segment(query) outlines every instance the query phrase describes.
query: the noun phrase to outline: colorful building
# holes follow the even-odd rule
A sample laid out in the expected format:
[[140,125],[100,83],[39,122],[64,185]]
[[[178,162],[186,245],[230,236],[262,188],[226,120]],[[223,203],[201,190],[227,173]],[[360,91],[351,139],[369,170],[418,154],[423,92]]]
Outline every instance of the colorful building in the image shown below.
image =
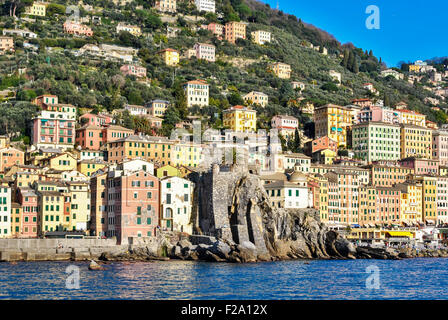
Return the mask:
[[410,167],[401,166],[398,164],[393,165],[383,164],[371,164],[362,168],[368,169],[370,178],[370,184],[373,186],[387,187],[391,187],[396,184],[403,183],[408,180],[409,176],[410,175],[414,174],[414,169]]
[[413,169],[414,174],[417,175],[424,175],[428,174],[433,175],[439,175],[439,162],[436,160],[431,160],[412,157],[408,158],[402,159],[400,161],[401,166],[406,167]]
[[22,232],[21,237],[28,238],[37,238],[39,233],[38,227],[39,225],[38,219],[39,215],[39,201],[38,196],[34,190],[30,188],[19,188],[18,193],[18,201],[22,208],[23,215],[22,228]]
[[144,67],[136,65],[128,64],[127,64],[120,67],[120,71],[121,71],[123,75],[128,76],[126,75],[133,76],[134,76],[138,78],[145,78],[147,74],[147,69]]
[[261,92],[253,91],[249,93],[243,96],[243,98],[244,102],[248,105],[259,105],[265,107],[267,106],[269,102],[269,96]]
[[215,62],[215,46],[210,44],[200,43],[196,43],[193,49],[195,50],[197,59],[202,59],[211,62]]
[[137,37],[141,36],[142,34],[141,29],[139,26],[124,24],[126,23],[119,22],[116,28],[116,32],[118,33],[123,32],[128,32],[133,35]]
[[187,82],[183,85],[187,101],[187,107],[191,107],[195,105],[202,106],[209,106],[209,85],[206,81],[202,80],[195,80]]
[[193,195],[194,185],[191,181],[178,177],[169,177],[171,176],[160,179],[160,223],[162,230],[184,232],[189,234],[193,234],[193,223],[191,214],[193,205]]
[[293,139],[295,136],[295,131],[298,130],[298,119],[292,116],[286,115],[276,115],[278,116],[274,116],[271,120],[271,128],[273,129],[277,129],[279,134],[287,140]]
[[432,159],[435,160],[439,161],[440,166],[447,166],[448,164],[448,130],[435,130],[437,131],[433,131],[432,144],[433,144],[432,149]]
[[0,52],[4,53],[5,52],[13,52],[14,50],[14,38],[12,37],[4,36],[0,36]]
[[327,136],[338,143],[338,147],[343,147],[347,146],[348,138],[347,134],[355,120],[360,109],[349,107],[345,107],[332,104],[328,104],[319,108],[316,108],[314,117],[315,121],[315,133],[317,138]]
[[83,149],[94,150],[99,150],[103,145],[103,127],[95,125],[87,124],[82,127],[76,130],[76,134],[75,143]]
[[164,12],[175,13],[177,10],[177,0],[156,0],[155,2],[155,6],[154,6],[157,11]]
[[432,130],[427,128],[417,126],[408,124],[401,124],[401,158],[418,157],[427,159],[431,159],[432,155]]
[[65,33],[71,34],[79,36],[84,36],[89,37],[93,36],[93,32],[91,28],[89,26],[73,21],[66,20],[68,21],[64,22],[63,27]]
[[[32,119],[33,123],[32,136],[31,138],[32,144],[38,147],[64,149],[73,148],[75,141],[76,108],[72,105],[62,104],[48,104],[40,101],[38,96],[35,101],[42,106],[42,110],[36,117]],[[42,98],[46,100],[47,96]],[[54,100],[51,97],[47,99]]]
[[47,3],[39,2],[34,1],[32,5],[25,8],[25,13],[29,15],[44,17],[46,16],[46,11]]
[[0,149],[0,172],[5,172],[9,170],[12,166],[17,165],[23,165],[24,163],[24,152],[15,148],[11,147],[7,147],[7,148]]
[[266,43],[270,43],[271,41],[271,33],[267,31],[259,30],[258,30],[251,33],[252,41],[257,44],[262,45],[263,45]]
[[368,122],[355,125],[352,128],[352,143],[355,156],[370,163],[371,162],[381,160],[391,160],[391,161],[400,159],[400,126],[392,124],[380,122]]
[[164,137],[142,136],[129,136],[129,137],[111,142],[107,144],[108,156],[108,163],[119,163],[125,160],[140,159],[153,162],[162,166],[167,164],[171,164],[171,154],[173,147],[173,142]]
[[236,132],[256,132],[257,128],[256,126],[257,118],[257,114],[256,110],[253,110],[243,106],[238,105],[223,111],[223,123],[224,127],[228,128]]
[[241,22],[232,21],[225,24],[225,40],[226,40],[231,43],[235,44],[237,39],[246,39],[246,24]]
[[108,170],[100,170],[92,174],[90,181],[91,203],[91,211],[89,228],[91,236],[106,236],[108,222],[107,209],[107,184]]
[[88,177],[90,177],[97,171],[106,167],[107,163],[101,160],[96,159],[92,159],[90,160],[83,160],[78,162],[77,166],[77,170],[82,174]]
[[159,224],[159,197],[160,187],[158,178],[143,170],[120,174],[119,172],[109,171],[107,182],[107,208],[108,224],[106,233],[107,237],[117,237],[118,244],[127,244],[130,237],[151,237],[156,236],[157,227]]
[[289,79],[291,76],[291,66],[288,64],[283,63],[279,62],[277,62],[269,65],[269,70],[275,74],[278,78],[285,79]]
[[178,51],[173,49],[168,48],[158,52],[158,55],[162,58],[164,63],[169,66],[175,66],[179,63],[180,59],[180,55]]
[[148,114],[154,117],[156,117],[163,118],[166,111],[170,104],[170,102],[169,101],[156,99],[152,101],[147,104],[147,110]]
[[0,184],[0,238],[7,238],[11,236],[11,224],[12,220],[11,215],[11,189],[3,180]]

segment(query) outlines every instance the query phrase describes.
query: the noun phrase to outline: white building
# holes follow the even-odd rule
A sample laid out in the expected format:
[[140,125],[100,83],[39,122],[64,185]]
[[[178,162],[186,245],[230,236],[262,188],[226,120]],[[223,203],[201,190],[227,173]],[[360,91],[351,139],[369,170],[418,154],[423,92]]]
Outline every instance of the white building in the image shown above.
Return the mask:
[[195,105],[202,106],[209,106],[209,85],[206,81],[200,80],[193,80],[195,81],[190,81],[184,84],[184,90],[186,95],[187,101],[187,107],[191,107]]
[[6,35],[13,36],[19,36],[25,38],[29,38],[33,39],[37,38],[37,34],[28,30],[12,29],[4,29],[2,32],[4,36],[8,36]]
[[259,30],[251,33],[252,39],[253,42],[258,44],[261,45],[265,44],[266,43],[270,43],[271,41],[271,33],[266,31],[260,30]]
[[214,14],[215,10],[215,0],[195,0],[195,4],[197,8],[198,11],[213,12]]
[[134,116],[139,116],[146,115],[147,113],[147,109],[145,106],[133,105],[126,105],[124,109],[129,111],[130,114]]
[[300,172],[307,174],[310,172],[311,162],[311,158],[303,154],[299,153],[284,153],[280,155],[279,156],[284,159],[283,160],[283,169],[285,170],[289,170],[294,169],[299,171]]
[[298,129],[298,119],[292,116],[286,115],[278,115],[273,117],[271,121],[271,125],[272,129],[277,129],[280,134],[287,140],[293,138],[295,134],[295,130]]
[[87,150],[79,150],[79,159],[80,161],[87,160],[92,160],[97,159],[104,160],[104,152],[99,150],[91,150],[85,149]]
[[160,223],[163,230],[182,232],[192,234],[193,230],[193,224],[191,220],[191,213],[193,204],[192,200],[194,185],[191,181],[178,177],[166,177],[161,179],[160,184],[160,213],[161,219]]
[[6,186],[0,185],[0,238],[6,238],[11,236],[11,188]]
[[339,82],[337,83],[341,83],[342,82],[342,78],[341,73],[337,72],[334,70],[330,70],[329,73],[330,76],[333,80]]
[[278,181],[263,185],[270,199],[271,204],[277,208],[296,209],[301,209],[310,207],[309,190],[306,181],[306,177],[300,179],[300,182],[296,183],[292,181]]
[[206,60],[210,62],[215,62],[215,46],[210,44],[201,43],[197,43],[194,45],[194,49],[196,54],[196,58]]

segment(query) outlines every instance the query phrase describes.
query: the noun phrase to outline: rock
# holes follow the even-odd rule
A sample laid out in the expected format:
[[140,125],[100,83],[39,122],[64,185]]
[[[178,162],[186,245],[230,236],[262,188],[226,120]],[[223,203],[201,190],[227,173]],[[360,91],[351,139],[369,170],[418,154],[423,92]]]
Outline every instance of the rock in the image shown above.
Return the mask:
[[101,266],[93,260],[91,260],[88,268],[89,270],[96,271],[105,270],[105,268]]
[[205,251],[204,260],[212,262],[224,262],[227,260],[221,258],[208,250]]
[[229,245],[222,241],[216,241],[208,250],[214,254],[218,256],[223,259],[226,259],[231,251],[231,249]]

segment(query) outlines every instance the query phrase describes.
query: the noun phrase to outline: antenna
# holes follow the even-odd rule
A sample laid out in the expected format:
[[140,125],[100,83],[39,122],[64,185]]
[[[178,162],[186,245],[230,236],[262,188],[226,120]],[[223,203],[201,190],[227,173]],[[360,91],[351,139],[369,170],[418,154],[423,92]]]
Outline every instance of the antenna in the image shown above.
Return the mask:
[[279,10],[279,0],[277,0],[277,5],[276,9]]

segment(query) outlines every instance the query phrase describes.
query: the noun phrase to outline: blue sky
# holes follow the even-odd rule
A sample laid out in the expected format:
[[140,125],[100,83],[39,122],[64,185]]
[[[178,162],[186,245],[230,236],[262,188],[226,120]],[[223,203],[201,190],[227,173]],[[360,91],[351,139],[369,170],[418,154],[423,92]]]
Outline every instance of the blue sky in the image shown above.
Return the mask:
[[[399,61],[414,61],[420,59],[424,60],[435,57],[448,56],[448,33],[446,25],[448,18],[448,1],[444,0],[423,1],[419,0],[346,0],[342,1],[326,0],[278,0],[280,10],[289,14],[293,14],[305,22],[312,24],[328,32],[334,36],[342,43],[351,42],[356,46],[368,50],[372,49],[375,55],[382,58],[389,66],[396,66]],[[368,5],[376,5],[380,10],[380,30],[370,30],[366,28],[366,20],[369,15],[365,13]],[[262,0],[273,8],[277,7],[277,0]]]

